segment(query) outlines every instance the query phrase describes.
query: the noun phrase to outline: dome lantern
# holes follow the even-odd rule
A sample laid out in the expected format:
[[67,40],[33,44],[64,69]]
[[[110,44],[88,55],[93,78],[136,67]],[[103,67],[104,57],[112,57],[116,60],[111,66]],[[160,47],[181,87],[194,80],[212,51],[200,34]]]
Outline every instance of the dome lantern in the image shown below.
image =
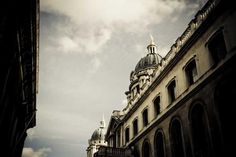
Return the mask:
[[102,120],[100,122],[100,128],[105,128],[106,126],[104,116],[103,114]]
[[152,36],[153,35],[150,35],[151,41],[149,45],[147,46],[148,52],[148,53],[145,57],[141,58],[139,62],[137,64],[135,68],[135,73],[136,73],[145,69],[149,68],[153,68],[157,66],[161,62],[162,58],[156,51],[157,51],[157,47]]
[[155,43],[152,35],[150,35],[151,41],[149,45],[147,46],[148,52],[149,53],[156,53],[157,47],[157,45]]

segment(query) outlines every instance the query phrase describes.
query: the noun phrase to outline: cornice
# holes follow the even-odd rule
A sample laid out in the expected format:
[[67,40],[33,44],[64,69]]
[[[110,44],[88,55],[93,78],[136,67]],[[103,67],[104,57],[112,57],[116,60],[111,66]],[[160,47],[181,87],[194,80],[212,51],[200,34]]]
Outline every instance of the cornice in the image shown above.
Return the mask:
[[212,14],[212,12],[216,7],[216,6],[219,2],[220,1],[209,0],[205,5],[196,15],[194,19],[189,23],[189,25],[182,35],[181,35],[171,47],[171,49],[167,54],[164,59],[165,65],[162,65],[162,70],[163,69],[155,79],[154,75],[154,80],[144,93],[128,112],[123,119],[123,121],[126,121],[136,110],[144,101],[156,87],[174,67],[178,62],[188,51],[191,47],[214,21],[218,15],[219,13],[217,12],[218,14]]

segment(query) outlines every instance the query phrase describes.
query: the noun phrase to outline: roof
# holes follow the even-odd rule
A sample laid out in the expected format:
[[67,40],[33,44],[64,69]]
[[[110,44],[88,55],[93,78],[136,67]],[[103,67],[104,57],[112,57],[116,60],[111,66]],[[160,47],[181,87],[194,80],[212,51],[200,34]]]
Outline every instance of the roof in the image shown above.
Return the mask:
[[161,60],[161,56],[156,53],[149,53],[144,57],[140,59],[140,60],[137,64],[135,68],[135,71],[136,73],[140,71],[144,70],[148,68],[152,68],[157,66],[160,62]]

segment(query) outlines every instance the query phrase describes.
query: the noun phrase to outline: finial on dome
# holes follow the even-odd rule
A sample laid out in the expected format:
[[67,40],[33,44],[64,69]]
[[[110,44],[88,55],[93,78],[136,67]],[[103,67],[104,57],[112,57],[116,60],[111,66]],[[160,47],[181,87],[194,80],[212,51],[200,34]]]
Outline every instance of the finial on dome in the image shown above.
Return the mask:
[[100,128],[105,128],[106,127],[105,124],[105,120],[104,115],[103,113],[102,120],[100,122]]
[[151,43],[149,44],[155,45],[154,40],[152,35],[150,34]]

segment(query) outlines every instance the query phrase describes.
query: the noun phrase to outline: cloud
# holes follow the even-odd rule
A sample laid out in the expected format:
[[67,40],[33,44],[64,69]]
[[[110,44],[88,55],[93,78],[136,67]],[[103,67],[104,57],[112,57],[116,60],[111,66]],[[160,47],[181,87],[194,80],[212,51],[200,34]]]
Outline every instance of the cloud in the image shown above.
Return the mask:
[[60,50],[66,53],[73,51],[74,49],[78,49],[78,45],[77,44],[74,40],[67,36],[63,36],[65,37],[61,37],[59,40],[59,45],[60,45],[59,49],[62,49]]
[[48,157],[48,153],[52,152],[51,151],[51,149],[49,148],[43,148],[36,150],[32,149],[34,148],[25,147],[27,148],[23,148],[22,157]]
[[38,137],[34,128],[31,128],[27,130],[27,138],[32,141],[33,140],[38,138]]
[[[66,2],[63,0],[52,0],[48,1],[42,1],[41,6],[42,11],[58,12],[64,14],[70,17],[75,21],[80,24],[84,23],[85,25],[93,23],[93,24],[97,23],[112,24],[117,24],[117,22],[126,23],[140,22],[145,23],[156,22],[154,21],[160,22],[160,19],[163,19],[163,15],[167,15],[171,14],[175,10],[182,10],[186,5],[185,1],[161,0],[148,0],[150,1],[142,0],[118,0],[120,1],[114,0],[101,0],[97,1],[89,0],[70,0],[70,3]],[[154,19],[151,22],[150,19]]]
[[52,12],[41,12],[41,23],[43,23],[41,29],[42,30],[41,35],[41,45],[47,45],[43,47],[47,51],[56,53],[61,52],[66,54],[77,53],[81,53],[85,54],[94,55],[100,53],[101,48],[110,40],[112,32],[110,28],[101,23],[102,24],[97,24],[85,23],[79,24],[72,20],[70,16],[60,14],[56,14]]
[[70,0],[70,2],[62,0],[45,0],[41,2],[41,8],[42,12],[46,12],[54,15],[67,17],[70,20],[64,21],[60,21],[60,24],[52,25],[55,29],[55,33],[59,38],[51,40],[57,44],[53,44],[58,52],[69,53],[73,52],[80,53],[84,53],[92,55],[104,52],[102,49],[113,36],[115,32],[132,33],[148,32],[148,27],[152,24],[157,24],[162,22],[162,21],[172,17],[174,13],[182,11],[185,7],[194,7],[183,0],[178,1],[168,0],[129,0],[101,0],[97,1],[91,0]]

